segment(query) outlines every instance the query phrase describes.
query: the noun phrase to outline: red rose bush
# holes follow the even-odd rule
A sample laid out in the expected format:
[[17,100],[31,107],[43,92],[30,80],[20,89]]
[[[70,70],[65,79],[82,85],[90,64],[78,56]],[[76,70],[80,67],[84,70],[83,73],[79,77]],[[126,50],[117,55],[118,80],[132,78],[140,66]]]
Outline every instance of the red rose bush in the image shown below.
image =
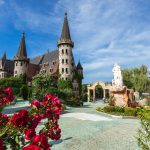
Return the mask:
[[[0,113],[0,150],[6,150],[8,145],[13,149],[32,150],[50,150],[50,146],[48,142],[48,139],[55,140],[59,140],[61,136],[61,130],[58,123],[59,118],[62,108],[62,104],[61,106],[60,102],[57,97],[50,94],[46,94],[44,97],[42,102],[40,102],[36,99],[31,102],[31,109],[29,110],[21,110],[17,112],[10,117],[9,117],[5,114]],[[7,88],[3,90],[1,87],[0,92],[0,106],[2,107],[5,105],[10,103],[14,98],[11,88]],[[39,133],[37,133],[36,129],[39,124],[42,120],[42,118],[46,120],[44,128],[39,131]]]

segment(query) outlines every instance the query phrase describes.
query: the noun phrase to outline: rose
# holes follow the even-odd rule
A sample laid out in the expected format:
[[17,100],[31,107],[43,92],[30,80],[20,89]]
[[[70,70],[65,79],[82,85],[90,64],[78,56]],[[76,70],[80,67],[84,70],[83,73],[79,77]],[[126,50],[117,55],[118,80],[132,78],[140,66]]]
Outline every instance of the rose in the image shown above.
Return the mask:
[[0,114],[0,125],[6,125],[9,120],[8,116],[5,114]]
[[31,144],[27,146],[22,149],[23,150],[41,150],[41,148],[35,145]]
[[31,140],[36,134],[34,129],[27,129],[29,130],[25,130],[25,139],[27,140]]
[[40,147],[44,149],[45,150],[50,150],[49,146],[50,147],[49,143],[48,145],[48,141],[47,137],[43,134],[38,134],[40,135],[36,135],[33,139],[33,144],[40,144]]
[[41,115],[35,114],[32,120],[31,120],[29,128],[31,129],[35,129],[41,120],[42,119]]
[[5,97],[5,104],[7,104],[14,100],[14,98],[12,90],[9,86],[8,88],[6,88],[4,89]]
[[31,107],[34,107],[35,106],[39,109],[41,106],[40,102],[36,99],[31,102]]
[[11,119],[11,123],[16,126],[19,127],[25,127],[27,124],[29,120],[29,118],[28,111],[26,110],[23,110],[19,111],[20,112],[14,114]]

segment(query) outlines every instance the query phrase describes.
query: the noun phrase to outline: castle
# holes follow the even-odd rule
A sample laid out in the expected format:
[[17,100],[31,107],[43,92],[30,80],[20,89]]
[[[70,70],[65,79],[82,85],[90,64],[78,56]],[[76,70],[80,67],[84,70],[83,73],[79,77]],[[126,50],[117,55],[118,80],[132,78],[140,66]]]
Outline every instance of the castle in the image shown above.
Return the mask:
[[[80,60],[77,65],[75,63],[73,54],[72,50],[74,46],[74,42],[71,39],[68,21],[67,17],[67,13],[65,13],[64,21],[61,36],[57,43],[57,49],[55,50],[36,57],[32,59],[28,58],[26,47],[25,38],[25,36],[23,32],[19,48],[17,53],[16,56],[14,56],[13,60],[8,60],[5,52],[1,59],[0,60],[0,79],[11,76],[15,76],[26,75],[27,79],[28,82],[32,82],[32,77],[38,74],[46,74],[50,75],[55,76],[62,80],[71,80],[72,82],[73,88],[73,92],[76,94],[80,93],[79,92],[79,82],[82,83],[83,73],[83,68],[81,65]],[[77,77],[80,76],[80,79]]]

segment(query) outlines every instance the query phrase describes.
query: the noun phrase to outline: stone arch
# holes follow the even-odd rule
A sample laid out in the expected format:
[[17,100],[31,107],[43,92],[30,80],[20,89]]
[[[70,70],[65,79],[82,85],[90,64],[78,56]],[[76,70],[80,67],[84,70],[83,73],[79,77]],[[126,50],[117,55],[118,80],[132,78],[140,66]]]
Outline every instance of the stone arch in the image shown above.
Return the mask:
[[94,95],[96,95],[95,91],[96,87],[100,85],[102,87],[103,91],[103,97],[104,99],[106,94],[105,91],[107,88],[107,87],[104,82],[100,81],[94,83],[93,84],[87,85],[88,94],[87,92],[88,97],[88,101],[90,101],[91,100],[91,96],[92,97],[92,101],[95,101],[96,96]]

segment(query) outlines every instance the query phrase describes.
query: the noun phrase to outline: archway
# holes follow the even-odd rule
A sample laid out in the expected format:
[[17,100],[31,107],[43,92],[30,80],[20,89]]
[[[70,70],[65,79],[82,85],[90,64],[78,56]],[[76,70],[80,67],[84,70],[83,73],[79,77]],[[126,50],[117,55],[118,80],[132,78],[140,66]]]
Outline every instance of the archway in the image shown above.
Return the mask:
[[105,96],[105,90],[106,88],[105,83],[104,83],[100,81],[98,82],[97,82],[93,84],[91,84],[87,86],[88,91],[87,95],[88,93],[88,101],[94,101],[98,99],[103,99]]
[[95,88],[95,98],[96,100],[101,99],[105,96],[104,95],[103,91],[104,91],[101,85],[97,85]]

